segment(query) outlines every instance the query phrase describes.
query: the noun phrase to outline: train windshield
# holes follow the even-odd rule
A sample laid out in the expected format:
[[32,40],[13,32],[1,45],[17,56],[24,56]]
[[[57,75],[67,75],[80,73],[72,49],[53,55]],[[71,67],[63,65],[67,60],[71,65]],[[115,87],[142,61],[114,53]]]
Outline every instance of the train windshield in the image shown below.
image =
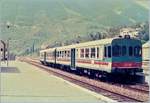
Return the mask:
[[114,57],[125,56],[129,56],[140,57],[142,55],[142,51],[141,47],[137,45],[138,46],[128,46],[122,45],[124,46],[115,45],[113,46],[112,47],[112,54]]
[[121,54],[121,46],[117,45],[115,45],[112,47],[113,53],[112,52],[113,56],[120,56]]

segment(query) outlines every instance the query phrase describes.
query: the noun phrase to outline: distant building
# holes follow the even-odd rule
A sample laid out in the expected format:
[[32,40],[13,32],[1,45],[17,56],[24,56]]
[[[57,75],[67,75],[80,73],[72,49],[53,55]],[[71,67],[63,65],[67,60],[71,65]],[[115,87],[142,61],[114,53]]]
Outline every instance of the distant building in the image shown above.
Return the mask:
[[142,49],[143,50],[142,53],[143,60],[142,67],[144,70],[143,72],[145,72],[143,73],[149,75],[149,71],[150,63],[149,65],[150,59],[150,53],[149,55],[150,49],[150,41],[146,42],[148,43],[143,44]]
[[143,60],[146,61],[150,61],[150,53],[149,55],[150,51],[150,41],[146,42],[148,43],[143,44],[142,49],[143,51],[142,52]]
[[132,29],[134,28],[122,28],[120,31],[120,35],[124,37],[126,35],[130,35],[130,37],[134,38],[138,38],[139,33],[140,29],[141,28]]

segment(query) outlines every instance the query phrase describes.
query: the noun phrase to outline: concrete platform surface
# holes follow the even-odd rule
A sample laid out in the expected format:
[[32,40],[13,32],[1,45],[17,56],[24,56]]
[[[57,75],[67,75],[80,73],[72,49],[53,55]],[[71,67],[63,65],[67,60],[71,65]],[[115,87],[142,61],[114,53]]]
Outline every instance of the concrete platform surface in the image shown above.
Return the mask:
[[57,78],[51,74],[50,74],[45,71],[43,71],[36,67],[23,62],[15,61],[10,63],[10,68],[1,68],[0,79],[0,103],[102,103],[107,102],[99,99],[93,95],[80,89],[75,87],[64,81]]

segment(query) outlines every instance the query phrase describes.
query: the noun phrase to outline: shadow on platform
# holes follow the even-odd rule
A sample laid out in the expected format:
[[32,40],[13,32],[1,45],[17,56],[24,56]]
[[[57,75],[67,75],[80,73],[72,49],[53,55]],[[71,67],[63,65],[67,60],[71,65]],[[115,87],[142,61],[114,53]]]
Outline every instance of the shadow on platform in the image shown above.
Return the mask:
[[0,73],[20,73],[19,69],[15,67],[1,67],[0,69]]

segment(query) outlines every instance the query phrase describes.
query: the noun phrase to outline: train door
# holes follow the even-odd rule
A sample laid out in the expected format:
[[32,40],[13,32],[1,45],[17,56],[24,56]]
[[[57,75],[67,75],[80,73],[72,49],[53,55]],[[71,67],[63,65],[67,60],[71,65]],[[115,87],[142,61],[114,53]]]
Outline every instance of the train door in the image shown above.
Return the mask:
[[46,63],[46,52],[44,52],[44,63]]
[[75,70],[75,48],[72,48],[71,51],[71,69],[74,70]]
[[106,45],[104,47],[104,59],[103,60],[104,64],[100,66],[103,68],[104,68],[105,71],[110,72],[111,72],[111,68],[112,56],[112,48],[110,44]]
[[54,64],[56,64],[56,60],[57,54],[57,50],[55,48],[54,53]]
[[104,48],[104,61],[109,62],[112,60],[112,49],[111,45],[105,45]]

